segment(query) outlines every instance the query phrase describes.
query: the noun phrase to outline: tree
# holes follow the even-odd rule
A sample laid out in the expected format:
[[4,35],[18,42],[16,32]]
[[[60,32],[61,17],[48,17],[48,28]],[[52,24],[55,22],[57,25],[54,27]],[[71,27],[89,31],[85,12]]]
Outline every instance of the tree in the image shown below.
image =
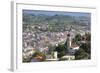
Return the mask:
[[89,33],[85,33],[86,39],[86,41],[91,41],[91,34]]
[[43,53],[39,51],[36,51],[35,54],[34,53],[30,59],[30,61],[34,60],[32,61],[36,60],[37,62],[40,61],[45,61],[46,57],[47,56]]
[[67,45],[63,44],[59,44],[55,49],[56,52],[57,50],[58,54],[59,59],[60,58],[65,55],[66,55],[67,50],[68,52]]
[[75,58],[76,60],[85,59],[90,59],[90,55],[87,53],[81,48],[75,53]]
[[81,41],[81,37],[82,38],[80,34],[77,34],[75,37],[75,41]]
[[81,48],[86,52],[90,54],[91,52],[91,45],[90,44],[92,43],[88,42],[89,43],[81,43],[80,49]]
[[[75,59],[90,59],[91,57],[91,34],[89,33],[85,33],[85,35],[81,37],[85,38],[82,40],[84,41],[86,41],[80,44],[80,48],[75,54]],[[74,38],[79,38],[79,35],[76,37]]]

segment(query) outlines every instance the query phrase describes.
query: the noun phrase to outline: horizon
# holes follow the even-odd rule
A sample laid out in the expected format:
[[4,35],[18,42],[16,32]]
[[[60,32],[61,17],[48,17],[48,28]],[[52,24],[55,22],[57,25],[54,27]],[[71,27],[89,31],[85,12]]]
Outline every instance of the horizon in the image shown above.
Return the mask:
[[82,16],[89,17],[90,18],[91,17],[91,13],[83,12],[73,12],[61,11],[51,11],[39,10],[23,10],[23,15],[24,13],[27,14],[40,15],[46,15],[50,16],[59,15],[68,15],[77,17]]

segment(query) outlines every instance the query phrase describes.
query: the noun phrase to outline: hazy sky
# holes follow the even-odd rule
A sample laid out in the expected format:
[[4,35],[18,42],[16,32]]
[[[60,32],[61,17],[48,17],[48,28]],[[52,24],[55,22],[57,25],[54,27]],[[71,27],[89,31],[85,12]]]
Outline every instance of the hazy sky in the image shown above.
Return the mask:
[[57,15],[55,14],[61,15],[65,15],[78,16],[83,16],[90,17],[91,15],[91,13],[87,13],[79,12],[68,12],[56,11],[48,11],[36,10],[23,10],[23,13],[29,14],[33,14],[38,15],[39,14],[52,15]]

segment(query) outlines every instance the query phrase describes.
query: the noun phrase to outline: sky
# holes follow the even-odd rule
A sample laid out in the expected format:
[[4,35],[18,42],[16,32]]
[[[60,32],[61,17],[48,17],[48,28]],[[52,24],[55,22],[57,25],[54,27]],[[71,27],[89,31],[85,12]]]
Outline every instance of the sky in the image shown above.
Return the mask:
[[91,15],[91,13],[87,13],[79,12],[69,12],[57,11],[48,11],[36,10],[23,10],[23,13],[30,14],[36,14],[34,15],[43,14],[51,16],[49,15],[53,16],[51,15],[64,15],[77,16],[83,16],[90,17]]

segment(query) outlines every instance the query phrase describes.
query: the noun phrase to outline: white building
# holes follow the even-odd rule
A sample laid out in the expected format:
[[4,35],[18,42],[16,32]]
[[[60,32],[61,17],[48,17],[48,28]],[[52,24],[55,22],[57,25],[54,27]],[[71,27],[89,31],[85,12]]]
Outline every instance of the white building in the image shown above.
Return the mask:
[[66,55],[64,56],[60,59],[69,60],[74,60],[75,58],[75,56],[73,55]]

